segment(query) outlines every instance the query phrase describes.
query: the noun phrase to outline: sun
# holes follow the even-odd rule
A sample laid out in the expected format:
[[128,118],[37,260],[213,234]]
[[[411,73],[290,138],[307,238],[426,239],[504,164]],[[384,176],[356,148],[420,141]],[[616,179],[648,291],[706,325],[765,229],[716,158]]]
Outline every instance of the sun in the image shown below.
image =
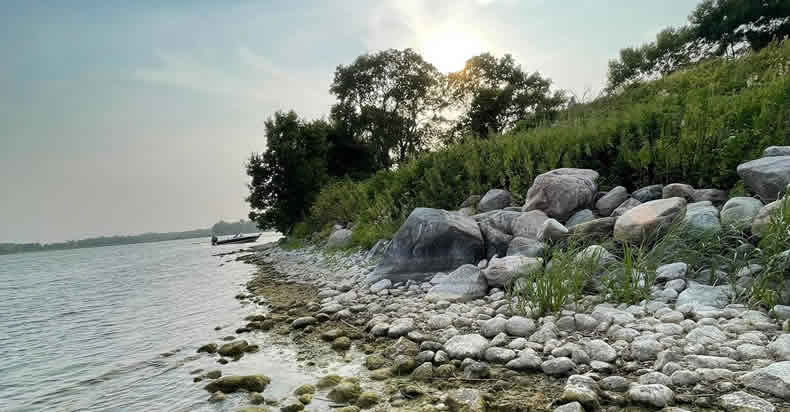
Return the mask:
[[470,58],[482,52],[482,45],[479,37],[461,27],[448,26],[432,32],[425,36],[423,43],[423,53],[425,60],[432,64],[441,72],[445,73],[454,72],[463,69],[466,61]]

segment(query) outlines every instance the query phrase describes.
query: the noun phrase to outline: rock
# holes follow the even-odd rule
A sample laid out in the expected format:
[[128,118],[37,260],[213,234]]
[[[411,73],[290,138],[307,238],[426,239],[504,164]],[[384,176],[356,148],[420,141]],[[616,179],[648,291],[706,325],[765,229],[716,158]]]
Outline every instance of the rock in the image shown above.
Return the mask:
[[486,258],[490,259],[495,256],[506,256],[509,245],[513,237],[495,228],[484,223],[478,223],[485,242],[486,254]]
[[790,146],[770,146],[763,151],[763,157],[787,156],[790,156]]
[[[235,412],[269,412],[269,409],[265,407],[253,406],[248,406],[236,410]],[[339,410],[335,410],[335,412],[339,412]]]
[[653,185],[642,188],[634,192],[631,196],[635,199],[642,203],[644,203],[655,200],[661,199],[663,195],[663,185],[657,184],[658,185]]
[[758,199],[750,197],[735,197],[728,200],[724,205],[720,213],[721,224],[727,226],[733,226],[743,231],[747,231],[751,229],[752,222],[764,204]]
[[687,184],[675,183],[664,186],[662,192],[662,198],[665,199],[676,197],[684,198],[689,203],[695,201],[694,196],[695,191],[693,187]]
[[699,232],[707,232],[709,233],[721,231],[721,225],[719,221],[719,210],[706,200],[705,202],[688,203],[685,216],[683,221],[688,230]]
[[589,342],[585,345],[585,351],[589,354],[591,359],[606,362],[613,362],[617,357],[617,352],[609,344],[604,341],[599,339],[596,339]]
[[510,205],[510,194],[508,191],[500,189],[492,189],[487,192],[477,204],[477,211],[480,213],[487,212],[493,210],[502,209]]
[[585,410],[583,406],[578,402],[572,402],[560,406],[554,409],[553,412],[584,412]]
[[709,325],[698,327],[689,332],[686,337],[686,341],[702,345],[722,344],[727,340],[726,336],[719,328]]
[[769,349],[764,346],[757,345],[751,344],[742,344],[737,346],[736,351],[737,349],[738,358],[741,360],[767,359],[771,357]]
[[381,396],[376,392],[371,391],[367,391],[361,393],[357,401],[357,405],[359,408],[366,409],[371,408],[376,405],[381,401]]
[[542,264],[540,259],[521,256],[507,256],[503,258],[493,258],[488,264],[487,268],[482,271],[489,287],[503,287],[508,286],[514,278],[528,270],[540,268]]
[[459,208],[464,208],[472,206],[476,206],[482,197],[483,196],[477,195],[471,195],[465,199],[459,206]]
[[542,326],[535,332],[529,337],[529,341],[532,342],[541,343],[541,344],[557,338],[557,334],[559,331],[556,326],[552,323],[547,323]]
[[383,355],[389,358],[393,358],[399,355],[415,356],[419,353],[420,349],[416,343],[405,337],[401,337],[394,343],[388,346],[384,351]]
[[542,363],[541,366],[542,371],[546,374],[554,376],[563,376],[569,374],[576,366],[572,360],[566,357],[561,357],[557,358],[550,359]]
[[319,379],[316,386],[321,389],[337,386],[342,380],[340,376],[332,374],[333,375],[326,375]]
[[299,387],[295,390],[294,391],[294,395],[298,396],[306,394],[314,394],[316,390],[315,386],[308,384],[304,384]]
[[352,239],[352,231],[347,229],[340,229],[333,232],[330,236],[327,242],[327,247],[331,249],[342,249],[347,247],[351,245]]
[[342,336],[337,338],[333,341],[331,346],[333,350],[340,351],[345,351],[351,348],[351,339],[345,336]]
[[656,276],[655,283],[662,283],[670,281],[677,279],[684,279],[686,275],[688,267],[687,263],[679,262],[659,266],[656,270]]
[[353,403],[359,398],[361,391],[359,380],[355,378],[345,378],[328,393],[327,398],[332,401],[338,403]]
[[281,407],[280,410],[282,412],[298,412],[304,410],[304,404],[300,402],[293,402]]
[[741,382],[748,388],[754,389],[762,392],[769,393],[786,400],[790,399],[790,361],[784,361],[775,363],[763,368],[755,370],[741,377]]
[[226,395],[222,392],[221,391],[217,391],[212,394],[208,400],[210,402],[218,402],[223,401],[227,399]]
[[515,220],[523,215],[519,208],[519,211],[496,210],[482,213],[472,216],[472,218],[480,224],[484,224],[492,227],[503,233],[510,235],[514,234],[513,228]]
[[644,385],[651,384],[659,384],[669,386],[671,383],[670,377],[669,377],[662,373],[654,371],[655,372],[649,372],[639,377],[639,383]]
[[483,355],[489,344],[488,340],[478,334],[468,334],[464,335],[457,335],[449,339],[444,345],[444,349],[452,359],[463,359],[467,358],[482,359]]
[[657,233],[665,231],[672,224],[686,215],[686,201],[678,197],[671,198],[651,201],[640,205],[628,211],[618,219],[614,227],[614,238],[619,241],[624,242],[640,243],[644,240],[650,238]]
[[504,364],[516,358],[516,354],[514,350],[504,348],[496,347],[490,347],[485,351],[484,356],[485,360],[491,362]]
[[629,387],[629,382],[626,378],[619,376],[609,376],[599,381],[599,385],[601,389],[609,391],[620,392],[625,392]]
[[207,391],[212,392],[220,391],[224,393],[232,393],[242,389],[252,392],[263,392],[267,386],[271,381],[266,375],[233,375],[231,376],[225,376],[211,382],[204,387]]
[[518,316],[514,316],[506,321],[505,326],[505,330],[507,334],[513,336],[526,337],[535,331],[536,327],[535,322],[531,319],[524,317]]
[[390,326],[388,333],[389,337],[395,338],[405,336],[410,332],[415,329],[415,324],[413,319],[409,318],[401,318],[394,321]]
[[761,236],[768,226],[771,221],[774,211],[780,209],[782,204],[782,200],[778,200],[767,204],[763,206],[755,217],[752,222],[751,229],[751,233],[756,236]]
[[628,394],[629,398],[634,402],[641,403],[661,408],[666,406],[674,401],[674,392],[665,385],[657,384],[650,384],[648,385],[635,385],[629,389]]
[[412,371],[411,378],[417,380],[422,380],[426,381],[432,379],[434,374],[433,367],[430,362],[425,362]]
[[619,217],[626,213],[629,210],[633,209],[633,208],[642,204],[640,201],[633,198],[629,198],[619,206],[611,213],[611,217]]
[[248,345],[248,342],[245,340],[237,340],[226,344],[223,344],[217,351],[219,355],[227,357],[235,357],[243,355],[244,352]]
[[486,363],[471,361],[467,365],[464,369],[464,378],[473,380],[480,379],[487,379],[490,375],[490,368]]
[[369,289],[371,293],[376,294],[381,291],[384,290],[391,288],[392,284],[391,280],[389,279],[383,279],[371,285]]
[[562,402],[578,402],[584,406],[592,410],[598,410],[600,407],[598,394],[592,385],[596,386],[594,382],[591,385],[584,382],[573,382],[573,377],[586,378],[586,377],[578,375],[573,375],[568,380],[568,382],[565,386],[559,401]]
[[597,305],[591,314],[591,316],[602,323],[612,323],[620,325],[635,321],[635,317],[632,313],[619,309],[601,305]]
[[451,412],[485,412],[485,400],[481,391],[477,389],[469,388],[453,389],[447,394],[446,401],[448,407]]
[[595,261],[598,265],[608,265],[617,261],[617,258],[612,254],[606,250],[603,246],[597,245],[592,245],[587,247],[580,252],[574,257],[574,261],[578,262],[582,262],[588,259]]
[[556,220],[554,219],[549,219],[544,222],[538,235],[538,240],[549,243],[558,242],[567,237],[568,233],[568,229]]
[[484,243],[482,234],[474,219],[442,210],[425,208],[416,208],[410,215],[394,236],[390,247],[383,259],[367,277],[367,282],[371,284],[385,278],[396,282],[410,280],[422,281],[429,279],[435,272],[453,270],[464,264],[475,264],[484,257]]
[[199,353],[204,352],[209,353],[211,354],[216,353],[218,346],[216,343],[210,343],[200,347],[197,351]]
[[688,304],[695,306],[700,306],[712,308],[723,308],[730,303],[730,295],[731,291],[728,285],[716,286],[711,286],[703,285],[693,281],[689,281],[685,290],[678,295],[676,303],[676,308]]
[[522,237],[530,239],[537,239],[543,224],[550,218],[542,210],[534,210],[522,214],[512,222],[512,234],[516,237]]
[[737,172],[744,181],[745,185],[760,197],[766,203],[775,201],[779,194],[783,193],[790,182],[790,156],[773,156],[753,160],[742,164],[737,167]]
[[721,396],[718,400],[719,405],[726,411],[743,412],[772,412],[777,409],[769,402],[761,398],[742,391],[738,391]]
[[313,317],[303,317],[295,319],[291,324],[292,329],[300,329],[310,325],[316,324],[317,323],[317,319]]
[[371,371],[370,376],[371,379],[375,381],[381,381],[390,379],[392,376],[392,372],[390,368],[382,368]]
[[456,368],[453,364],[444,364],[435,369],[435,375],[440,378],[449,378],[455,375]]
[[588,169],[561,168],[544,173],[536,177],[527,194],[526,202],[524,207],[526,211],[537,210],[542,210],[550,217],[562,221],[566,221],[574,211],[585,208],[593,203],[597,190],[597,181],[599,174],[595,171]]
[[565,227],[570,228],[576,225],[588,222],[596,218],[593,212],[589,209],[582,209],[571,216],[566,223]]
[[505,331],[506,321],[504,318],[499,317],[495,317],[481,323],[481,334],[487,338],[491,338]]
[[452,272],[440,283],[430,289],[426,297],[427,301],[436,302],[444,300],[451,302],[466,302],[486,296],[488,289],[488,284],[486,279],[480,269],[473,265],[468,264],[460,267]]
[[673,372],[670,377],[670,380],[674,386],[690,386],[695,384],[700,381],[700,377],[698,373],[688,370],[682,369]]
[[785,333],[778,336],[775,341],[771,342],[767,347],[774,357],[779,360],[790,361],[790,334]]
[[541,358],[531,349],[526,349],[521,351],[518,355],[518,357],[508,362],[505,366],[509,369],[520,371],[531,370],[537,370],[541,368],[542,362]]
[[575,225],[572,229],[569,229],[569,233],[576,236],[589,237],[603,237],[607,238],[611,236],[617,219],[614,217],[607,217],[592,220],[591,221]]
[[537,240],[523,237],[514,237],[511,241],[508,247],[507,256],[542,257],[546,246],[544,243]]
[[653,339],[644,338],[642,339],[634,340],[631,344],[631,354],[634,359],[641,361],[646,361],[656,359],[658,353],[664,350],[664,346],[660,343]]
[[601,216],[610,216],[614,210],[630,197],[626,188],[622,186],[617,186],[602,197],[596,202],[595,206],[598,210]]
[[707,201],[714,205],[718,207],[727,202],[728,198],[728,194],[726,191],[718,189],[695,189],[693,195],[693,202],[700,202]]

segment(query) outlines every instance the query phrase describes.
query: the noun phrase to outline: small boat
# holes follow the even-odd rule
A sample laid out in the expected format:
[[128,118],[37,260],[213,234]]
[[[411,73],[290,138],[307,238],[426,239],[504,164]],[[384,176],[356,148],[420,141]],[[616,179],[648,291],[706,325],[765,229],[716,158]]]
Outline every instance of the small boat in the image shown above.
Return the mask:
[[234,244],[241,243],[251,243],[256,241],[262,234],[254,234],[256,235],[241,236],[237,236],[224,239],[220,240],[215,237],[212,237],[212,245]]

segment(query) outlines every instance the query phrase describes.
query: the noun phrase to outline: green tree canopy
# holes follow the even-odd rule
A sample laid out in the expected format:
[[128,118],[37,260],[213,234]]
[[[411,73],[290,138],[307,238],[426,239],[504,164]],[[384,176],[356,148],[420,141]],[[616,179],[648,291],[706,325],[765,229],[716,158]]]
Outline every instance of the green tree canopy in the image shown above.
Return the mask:
[[353,138],[353,141],[364,143],[370,148],[376,169],[385,169],[403,161],[425,148],[434,134],[435,121],[443,104],[441,83],[443,78],[434,66],[424,60],[422,56],[410,49],[400,50],[390,49],[371,54],[360,55],[351,65],[338,65],[330,90],[339,100],[332,108],[331,115],[339,124],[342,133]]
[[453,133],[453,139],[470,132],[484,138],[493,133],[500,133],[513,127],[519,121],[526,121],[535,125],[542,120],[551,119],[567,100],[562,92],[550,92],[551,81],[538,73],[526,74],[510,54],[498,59],[487,52],[468,60],[462,70],[448,75],[448,82],[451,99],[462,112]]
[[251,155],[246,166],[248,175],[253,179],[249,185],[250,194],[247,199],[252,209],[249,215],[262,229],[274,228],[283,233],[287,233],[294,224],[304,219],[306,213],[321,187],[327,180],[327,137],[331,130],[330,124],[322,120],[307,122],[300,120],[294,111],[286,113],[278,112],[265,123],[267,148],[264,153]]

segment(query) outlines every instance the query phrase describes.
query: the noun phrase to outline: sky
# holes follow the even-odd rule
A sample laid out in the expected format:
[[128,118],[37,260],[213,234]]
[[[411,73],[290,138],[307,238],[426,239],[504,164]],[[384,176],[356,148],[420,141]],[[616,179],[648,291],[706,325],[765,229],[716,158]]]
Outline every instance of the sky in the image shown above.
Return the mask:
[[245,161],[251,153],[265,150],[264,121],[278,110],[295,110],[301,117],[324,118],[334,100],[328,91],[336,66],[351,63],[359,55],[389,48],[414,48],[443,71],[459,70],[466,58],[488,51],[496,55],[511,53],[527,72],[537,71],[553,80],[555,87],[589,99],[605,84],[607,63],[622,48],[648,42],[664,27],[683,24],[697,1],[587,0],[428,0],[244,1],[222,0],[82,0],[78,1],[4,0],[0,8],[0,242],[51,242],[105,235],[188,230],[209,227],[219,219],[234,220],[247,217]]

